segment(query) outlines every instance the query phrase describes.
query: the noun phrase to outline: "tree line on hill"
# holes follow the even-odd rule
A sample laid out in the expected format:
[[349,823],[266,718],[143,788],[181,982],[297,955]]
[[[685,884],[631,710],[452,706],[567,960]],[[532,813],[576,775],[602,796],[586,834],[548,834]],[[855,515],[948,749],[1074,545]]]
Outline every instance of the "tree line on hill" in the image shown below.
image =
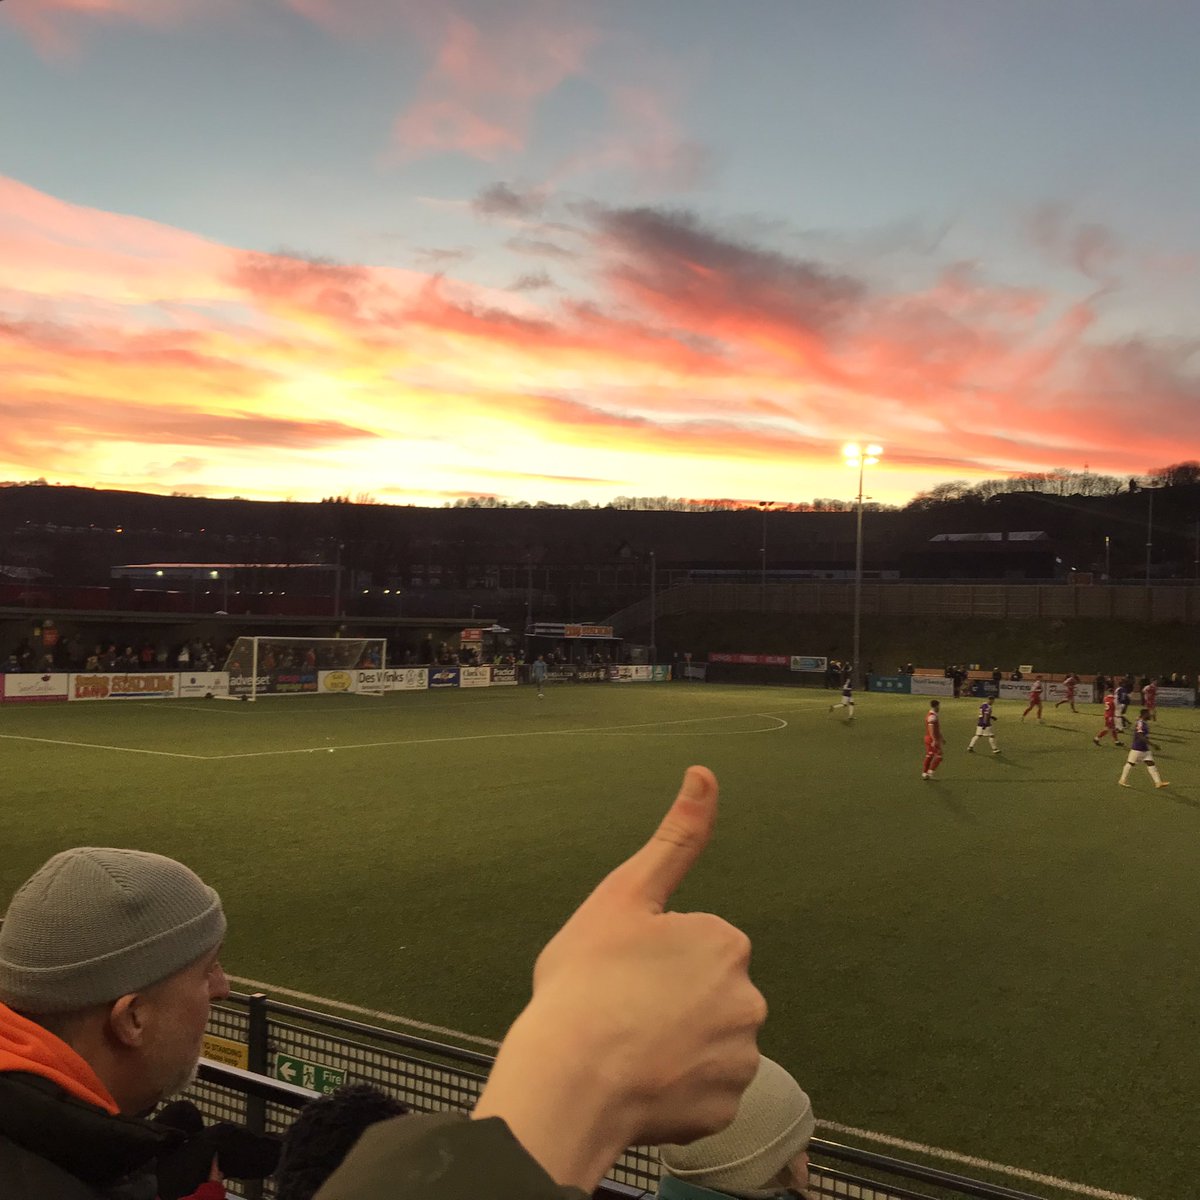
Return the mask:
[[[1107,497],[1148,488],[1173,488],[1200,484],[1200,461],[1188,460],[1152,470],[1140,476],[1120,477],[1086,470],[1076,471],[1065,468],[987,479],[974,483],[963,480],[950,480],[918,494],[903,507],[870,501],[863,503],[867,511],[923,511],[941,506],[979,504],[998,496],[1036,494],[1059,497]],[[788,502],[756,501],[723,498],[693,499],[666,496],[650,497],[619,496],[603,504],[583,500],[567,503],[517,501],[491,495],[478,495],[446,501],[442,507],[464,509],[535,509],[706,512],[753,510],[775,512],[844,512],[856,509],[856,501],[830,498]],[[327,498],[325,503],[351,503],[348,496]]]

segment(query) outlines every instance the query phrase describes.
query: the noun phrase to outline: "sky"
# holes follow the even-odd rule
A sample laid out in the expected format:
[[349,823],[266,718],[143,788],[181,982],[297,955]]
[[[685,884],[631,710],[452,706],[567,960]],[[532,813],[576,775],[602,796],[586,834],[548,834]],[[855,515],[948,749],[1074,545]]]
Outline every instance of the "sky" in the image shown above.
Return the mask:
[[1066,467],[1130,476],[1200,454],[1200,8],[1190,0],[401,0],[0,0],[0,477],[168,493],[309,501],[336,494],[434,506],[469,496],[561,503],[656,495],[782,502],[856,495],[858,475],[841,461],[847,440],[884,446],[864,485],[872,500],[897,504],[939,483]]

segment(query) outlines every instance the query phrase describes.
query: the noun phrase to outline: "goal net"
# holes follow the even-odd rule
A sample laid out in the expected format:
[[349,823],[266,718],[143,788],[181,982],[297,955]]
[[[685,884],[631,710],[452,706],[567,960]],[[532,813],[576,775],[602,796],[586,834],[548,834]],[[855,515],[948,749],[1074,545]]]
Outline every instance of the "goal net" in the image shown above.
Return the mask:
[[225,669],[229,674],[228,698],[254,701],[263,696],[314,694],[351,694],[379,696],[385,692],[387,642],[379,638],[320,638],[244,636],[237,638],[226,660]]

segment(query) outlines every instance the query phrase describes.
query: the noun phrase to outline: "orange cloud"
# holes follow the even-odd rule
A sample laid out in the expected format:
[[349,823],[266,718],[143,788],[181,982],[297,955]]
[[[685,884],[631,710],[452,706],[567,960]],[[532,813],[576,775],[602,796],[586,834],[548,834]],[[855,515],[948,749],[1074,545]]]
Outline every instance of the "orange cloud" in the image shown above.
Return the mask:
[[1200,437],[1200,390],[1190,346],[1134,337],[1115,343],[1098,336],[1101,298],[994,284],[980,270],[951,265],[908,292],[721,234],[684,211],[584,209],[573,233],[576,271],[590,281],[591,301],[548,292],[494,293],[439,275],[242,251],[146,220],[75,206],[0,177],[0,361],[7,419],[0,428],[0,478],[39,475],[70,481],[246,495],[317,496],[358,490],[416,498],[471,493],[479,479],[515,498],[572,500],[634,493],[790,497],[847,494],[837,449],[844,440],[868,436],[884,442],[889,470],[876,474],[875,498],[900,499],[941,479],[1073,465],[1125,473],[1165,464]]

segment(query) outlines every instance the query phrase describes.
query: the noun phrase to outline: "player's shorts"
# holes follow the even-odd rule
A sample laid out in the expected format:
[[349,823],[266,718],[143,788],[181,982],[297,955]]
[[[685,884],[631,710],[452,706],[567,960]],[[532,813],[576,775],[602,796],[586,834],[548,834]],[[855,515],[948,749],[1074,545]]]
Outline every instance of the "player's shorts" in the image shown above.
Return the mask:
[[981,736],[991,738],[993,737],[993,730],[992,726],[979,724],[976,730],[977,736]]
[[854,702],[852,697],[842,696],[840,702],[841,706],[848,707],[852,707]]
[[928,751],[933,751],[937,749],[937,745],[932,737],[926,736],[924,740],[925,748]]
[[1131,765],[1143,764],[1147,766],[1151,766],[1155,765],[1152,751],[1130,750],[1127,756],[1127,763]]
[[1115,730],[1115,718],[1110,718],[1106,717],[1104,723],[1105,728],[1111,730]]

